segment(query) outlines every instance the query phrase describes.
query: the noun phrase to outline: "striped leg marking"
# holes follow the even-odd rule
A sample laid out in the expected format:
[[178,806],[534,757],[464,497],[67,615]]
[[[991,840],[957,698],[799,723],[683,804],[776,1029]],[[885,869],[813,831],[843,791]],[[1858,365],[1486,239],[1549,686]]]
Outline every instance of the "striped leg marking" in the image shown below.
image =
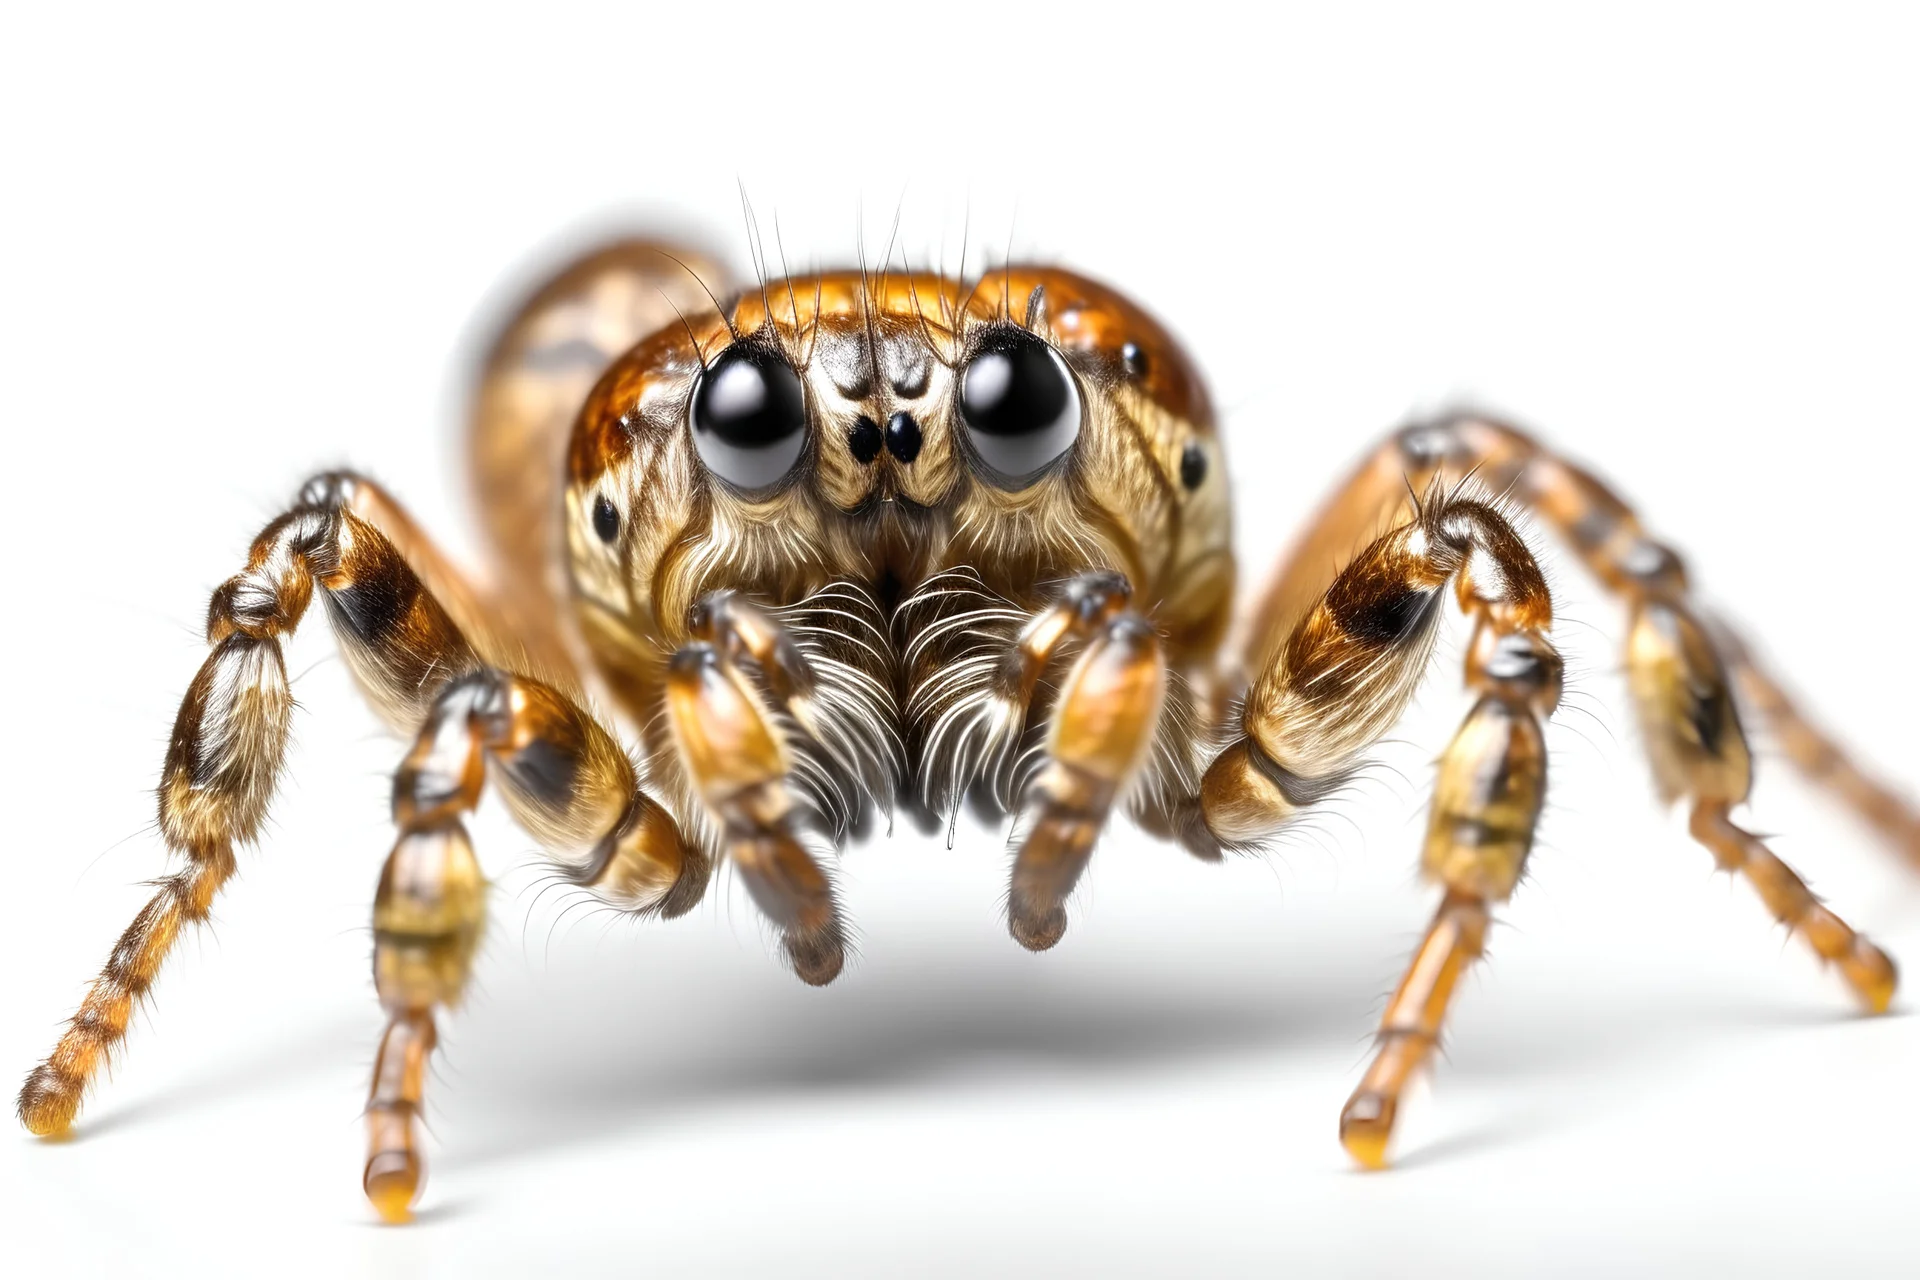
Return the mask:
[[1362,752],[1397,722],[1426,672],[1447,584],[1476,625],[1466,658],[1466,684],[1479,697],[1441,760],[1423,853],[1423,872],[1444,888],[1443,904],[1382,1020],[1376,1056],[1341,1117],[1340,1138],[1354,1159],[1367,1168],[1383,1168],[1402,1092],[1436,1045],[1459,976],[1481,953],[1494,905],[1512,894],[1530,851],[1547,784],[1543,722],[1559,703],[1563,663],[1548,639],[1553,607],[1546,583],[1525,543],[1495,508],[1431,486],[1413,520],[1377,538],[1344,567],[1280,643],[1260,642],[1267,658],[1246,701],[1239,737],[1213,762],[1201,785],[1201,806],[1207,829],[1224,848],[1255,843],[1345,778]]
[[638,912],[682,913],[698,901],[708,880],[708,862],[687,848],[669,814],[640,790],[632,766],[616,741],[571,699],[538,681],[486,667],[451,682],[440,692],[394,780],[393,813],[400,834],[383,868],[374,913],[376,987],[388,1018],[368,1100],[369,1150],[363,1181],[368,1198],[387,1221],[406,1221],[424,1173],[416,1132],[427,1060],[436,1042],[435,1011],[458,1004],[484,922],[484,882],[461,819],[476,807],[489,776],[517,818],[576,880],[616,905]]
[[165,845],[188,865],[158,881],[158,891],[124,932],[51,1055],[28,1075],[16,1106],[22,1125],[40,1136],[65,1132],[75,1120],[88,1086],[123,1040],[133,1007],[147,995],[183,929],[206,920],[216,896],[235,870],[235,847],[258,838],[280,772],[293,708],[282,649],[319,589],[348,662],[382,712],[403,724],[416,716],[443,680],[476,662],[472,648],[402,555],[356,500],[378,492],[353,476],[327,475],[307,484],[294,507],[267,525],[251,546],[245,569],[213,592],[206,625],[211,651],[187,690],[173,728],[158,789],[159,830]]

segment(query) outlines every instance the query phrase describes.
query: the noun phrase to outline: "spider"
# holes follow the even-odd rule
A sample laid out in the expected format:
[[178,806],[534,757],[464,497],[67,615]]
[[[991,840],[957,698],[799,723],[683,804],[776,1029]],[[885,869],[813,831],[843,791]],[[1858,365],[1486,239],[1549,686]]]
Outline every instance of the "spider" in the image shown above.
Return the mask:
[[[1351,777],[1423,681],[1449,597],[1473,621],[1464,677],[1476,700],[1440,760],[1420,862],[1441,902],[1381,1020],[1374,1057],[1339,1118],[1339,1139],[1361,1167],[1383,1168],[1403,1090],[1437,1043],[1453,991],[1524,871],[1546,792],[1544,727],[1563,691],[1549,586],[1509,515],[1535,512],[1626,607],[1628,682],[1660,795],[1689,806],[1692,834],[1847,982],[1868,1011],[1890,1007],[1896,970],[1731,815],[1752,785],[1743,709],[1774,724],[1790,757],[1909,852],[1920,851],[1920,819],[1805,720],[1732,635],[1695,609],[1681,562],[1600,482],[1505,421],[1456,412],[1395,430],[1334,493],[1263,588],[1237,610],[1227,467],[1202,379],[1166,329],[1115,290],[1061,268],[1010,264],[978,275],[856,269],[768,279],[730,295],[708,290],[723,272],[701,255],[629,238],[582,255],[528,297],[492,344],[475,391],[471,438],[477,492],[495,563],[485,586],[463,576],[371,478],[333,471],[308,481],[209,602],[206,659],[179,709],[158,786],[159,832],[184,862],[129,925],[51,1055],[25,1079],[17,1114],[36,1135],[66,1131],[183,929],[202,920],[267,816],[293,711],[281,646],[318,596],[358,685],[409,747],[393,775],[394,842],[373,903],[375,985],[388,1019],[372,1073],[364,1190],[382,1218],[406,1221],[423,1183],[418,1124],[438,1014],[458,1003],[483,926],[487,886],[462,823],[490,785],[569,881],[634,916],[682,916],[729,859],[803,982],[831,983],[848,945],[826,854],[897,813],[932,835],[964,809],[1013,821],[1006,917],[1014,940],[1038,952],[1062,941],[1068,901],[1113,810],[1204,860],[1256,848]],[[637,730],[636,753],[586,704],[601,689]]]

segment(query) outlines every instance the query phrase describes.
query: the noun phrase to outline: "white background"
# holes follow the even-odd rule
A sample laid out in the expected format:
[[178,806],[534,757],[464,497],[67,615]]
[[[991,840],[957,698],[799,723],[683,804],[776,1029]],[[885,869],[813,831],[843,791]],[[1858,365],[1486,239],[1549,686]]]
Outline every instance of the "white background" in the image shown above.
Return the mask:
[[[200,659],[204,597],[309,470],[350,460],[389,480],[429,525],[471,551],[457,423],[476,315],[568,232],[613,221],[683,230],[745,267],[736,181],[798,262],[878,254],[894,217],[912,257],[1014,252],[1066,262],[1123,284],[1190,340],[1224,407],[1245,565],[1256,576],[1349,461],[1408,412],[1467,396],[1518,414],[1619,484],[1844,738],[1893,778],[1920,780],[1911,552],[1920,423],[1920,44],[1912,16],[1837,6],[1453,15],[1342,6],[1337,18],[1199,6],[887,5],[850,13],[810,0],[767,13],[691,0],[486,17],[13,9],[0,32],[0,355],[5,417],[7,890],[0,908],[0,1065],[23,1072],[41,1056],[162,864],[149,793],[177,699]],[[217,927],[184,945],[71,1143],[0,1137],[0,1270],[10,1275],[1179,1274],[1682,1274],[1737,1260],[1749,1274],[1911,1274],[1920,1025],[1906,1010],[1873,1022],[1653,805],[1616,671],[1617,610],[1540,538],[1559,595],[1577,689],[1553,734],[1553,805],[1527,884],[1457,1008],[1447,1060],[1405,1110],[1395,1173],[1350,1173],[1334,1133],[1380,1007],[1432,905],[1412,873],[1430,761],[1460,714],[1456,638],[1373,783],[1267,858],[1211,868],[1121,830],[1102,846],[1061,948],[1035,958],[1004,937],[998,835],[857,847],[842,866],[862,958],[825,992],[795,983],[731,880],[685,921],[644,926],[535,901],[531,843],[492,811],[475,832],[497,886],[489,945],[431,1084],[431,1179],[414,1229],[380,1229],[360,1195],[361,1102],[376,1032],[366,928],[394,759],[319,628],[292,648],[302,711],[272,834],[219,904]],[[1857,925],[1920,964],[1920,878],[1767,757],[1752,821]]]

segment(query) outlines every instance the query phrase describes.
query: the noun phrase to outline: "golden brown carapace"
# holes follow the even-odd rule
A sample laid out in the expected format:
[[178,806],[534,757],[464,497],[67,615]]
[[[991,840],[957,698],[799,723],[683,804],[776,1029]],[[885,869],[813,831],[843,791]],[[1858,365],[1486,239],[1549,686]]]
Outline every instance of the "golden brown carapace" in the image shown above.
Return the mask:
[[[1439,1039],[1451,994],[1522,875],[1548,785],[1543,727],[1563,689],[1548,583],[1505,513],[1527,507],[1560,534],[1629,611],[1629,680],[1661,794],[1689,805],[1693,834],[1880,1013],[1894,994],[1894,967],[1731,816],[1752,785],[1741,704],[1773,721],[1794,760],[1920,859],[1920,818],[1807,723],[1734,640],[1698,615],[1679,562],[1605,486],[1508,425],[1464,412],[1398,430],[1337,491],[1237,621],[1226,460],[1200,376],[1164,328],[1112,289],[1059,268],[1006,265],[967,281],[928,273],[848,271],[772,280],[730,294],[711,260],[640,240],[611,244],[567,266],[525,302],[491,348],[476,393],[472,438],[478,500],[496,559],[484,582],[451,566],[382,489],[355,473],[317,475],[264,531],[208,607],[209,656],[180,707],[159,785],[160,833],[184,863],[129,926],[60,1042],[20,1090],[19,1117],[37,1135],[64,1132],[184,926],[199,922],[265,820],[293,715],[281,644],[318,599],[360,686],[409,747],[392,780],[396,840],[377,883],[374,976],[388,1018],[368,1102],[367,1196],[385,1219],[406,1220],[422,1186],[418,1120],[437,1013],[459,1001],[484,923],[486,884],[463,823],[490,785],[571,881],[634,915],[686,913],[729,858],[804,982],[830,983],[846,961],[846,930],[822,854],[896,811],[932,832],[965,806],[1014,819],[1008,928],[1034,951],[1062,940],[1068,900],[1114,810],[1207,860],[1260,844],[1347,779],[1419,688],[1449,599],[1473,621],[1464,679],[1477,700],[1441,760],[1421,863],[1443,900],[1380,1026],[1378,1052],[1341,1117],[1340,1138],[1362,1166],[1383,1166],[1403,1089]],[[635,744],[587,708],[590,690],[611,696]]]

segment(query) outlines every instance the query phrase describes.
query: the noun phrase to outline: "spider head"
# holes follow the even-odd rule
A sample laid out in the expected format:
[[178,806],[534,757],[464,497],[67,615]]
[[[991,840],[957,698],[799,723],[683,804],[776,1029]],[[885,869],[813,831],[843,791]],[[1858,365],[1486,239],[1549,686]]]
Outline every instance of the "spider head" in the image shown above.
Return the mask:
[[570,534],[576,584],[626,610],[639,589],[673,596],[650,602],[661,620],[704,590],[727,586],[780,598],[834,576],[913,582],[932,566],[964,563],[1024,591],[1052,575],[1112,567],[1155,596],[1182,598],[1165,616],[1221,621],[1231,589],[1225,481],[1210,409],[1198,375],[1160,325],[1110,289],[1056,268],[1006,268],[969,283],[926,273],[837,272],[770,282],[655,334],[614,365],[590,397],[573,434]]

